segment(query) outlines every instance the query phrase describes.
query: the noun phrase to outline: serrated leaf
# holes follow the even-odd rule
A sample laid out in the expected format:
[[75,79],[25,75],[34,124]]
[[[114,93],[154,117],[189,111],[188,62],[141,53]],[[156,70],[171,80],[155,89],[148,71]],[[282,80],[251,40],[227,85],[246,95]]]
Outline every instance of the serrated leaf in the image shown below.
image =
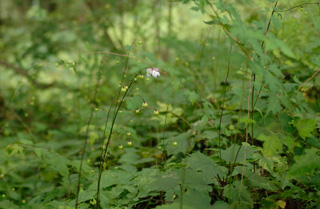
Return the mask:
[[264,142],[263,145],[263,152],[264,156],[273,156],[277,151],[281,151],[283,143],[281,139],[277,136],[275,134],[267,136],[263,134],[261,134],[256,138],[259,140]]
[[300,138],[306,139],[306,137],[312,137],[311,131],[312,132],[313,132],[316,126],[316,120],[314,119],[295,119],[293,125],[298,129],[299,135],[302,137]]
[[295,162],[291,167],[288,172],[286,177],[290,179],[298,178],[301,176],[308,175],[306,174],[312,175],[313,173],[316,169],[320,169],[320,157],[316,150],[312,149],[306,149],[305,152],[305,154],[300,156],[295,156]]
[[[277,189],[277,187],[276,187],[269,182],[266,178],[258,175],[259,174],[254,173],[247,167],[245,167],[244,172],[244,175],[249,181],[252,186],[258,187],[271,191],[273,191]],[[232,176],[238,175],[243,173],[243,166],[236,166],[232,174]]]
[[277,45],[283,53],[284,54],[291,58],[295,58],[294,59],[296,58],[294,54],[290,48],[281,40],[277,39],[274,40]]
[[[210,204],[211,199],[207,192],[200,192],[196,190],[192,189],[188,189],[183,196],[183,209],[186,206],[196,209],[204,208],[208,209],[212,207]],[[180,199],[176,200],[179,201],[179,200]]]
[[191,188],[195,190],[201,192],[208,193],[213,189],[208,185],[213,181],[207,178],[206,177],[203,172],[198,172],[189,168],[190,169],[180,169],[178,173],[180,177],[180,179],[182,179],[184,180],[183,185],[184,188]]
[[222,149],[221,154],[222,159],[229,163],[232,163],[237,162],[242,163],[244,160],[245,154],[244,154],[246,151],[246,159],[248,159],[252,158],[252,154],[256,152],[256,149],[255,149],[248,144],[247,145],[246,149],[245,150],[245,145],[242,145],[241,147],[238,145],[234,144],[225,150],[223,150]]
[[242,186],[240,181],[236,181],[231,184],[226,185],[224,188],[223,196],[228,198],[229,199],[230,199],[233,204],[238,204],[238,200],[240,196],[240,208],[243,209],[252,209],[253,207],[253,201],[250,194],[247,189],[246,186],[247,185],[242,184]]
[[190,149],[194,146],[194,139],[190,137],[193,134],[192,131],[188,131],[188,132],[183,133],[173,137],[171,137],[165,140],[166,148],[167,151],[169,155],[173,154],[177,154],[180,152],[184,154]]
[[192,105],[196,102],[199,97],[199,95],[193,91],[186,90],[184,94],[188,96],[188,100],[190,101]]
[[266,72],[265,81],[269,88],[272,93],[276,93],[279,92],[280,87],[281,83],[271,72],[267,71]]
[[203,172],[203,173],[207,179],[208,182],[214,178],[214,176],[220,175],[219,176],[221,177],[227,174],[227,168],[218,165],[209,157],[201,153],[198,152],[193,154],[187,158],[187,162],[190,167],[191,168],[198,172]]
[[276,114],[280,112],[281,110],[281,105],[279,100],[275,93],[271,93],[268,99],[268,101],[267,114],[271,112],[274,114]]
[[163,173],[160,175],[153,176],[154,182],[150,184],[149,189],[155,191],[166,191],[172,189],[177,186],[179,185],[180,179],[180,178],[176,173],[172,172],[165,172],[167,173]]

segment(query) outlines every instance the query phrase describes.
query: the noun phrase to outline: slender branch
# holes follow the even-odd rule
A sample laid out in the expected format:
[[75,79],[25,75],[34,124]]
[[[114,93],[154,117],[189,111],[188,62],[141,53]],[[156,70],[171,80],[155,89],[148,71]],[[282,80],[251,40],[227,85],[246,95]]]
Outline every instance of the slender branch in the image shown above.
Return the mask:
[[310,77],[302,84],[299,86],[298,91],[311,80],[315,77],[317,76],[320,71],[320,69],[317,71]]
[[320,6],[320,2],[308,2],[310,3],[305,3],[291,7],[291,8],[285,10],[277,11],[278,12],[286,12],[291,10],[297,8],[301,7],[305,5],[316,5]]
[[[77,193],[76,201],[75,206],[76,209],[78,208],[79,200],[79,196],[81,180],[82,169],[84,157],[89,136],[89,128],[92,120],[95,107],[91,105],[91,109],[89,118],[87,124],[85,140],[84,145],[82,149],[80,165],[78,178]],[[98,90],[100,85],[101,73],[101,63],[98,72],[98,77],[96,87],[94,91],[94,96],[93,94],[92,102],[95,102],[96,100]]]
[[214,8],[211,2],[208,1],[210,0],[206,0],[207,3],[215,14],[219,22],[218,24],[220,25],[229,38],[230,38],[234,41],[236,42],[236,43],[243,52],[248,59],[251,60],[253,59],[251,57],[250,59],[249,53],[248,51],[238,39],[233,36],[232,35],[224,25],[219,15],[215,9]]
[[[253,113],[255,106],[255,105],[258,100],[262,87],[264,82],[261,83],[260,89],[257,95],[256,101],[254,103],[254,97],[255,89],[254,85],[256,80],[256,76],[257,75],[253,74],[253,81],[251,99],[251,118],[253,121]],[[271,14],[269,20],[268,18],[267,25],[265,31],[265,36],[267,36],[267,34],[270,28],[272,16],[273,16],[275,12],[275,8],[276,8],[278,4],[278,0],[277,0],[274,6]],[[254,133],[254,125],[252,122],[251,127],[251,132],[252,144],[255,144]],[[256,165],[254,161],[253,163],[253,169],[255,173],[255,171]],[[263,48],[265,41],[262,41],[261,46],[261,48]],[[266,54],[266,49],[264,52],[265,56]]]
[[[219,126],[218,133],[219,139],[218,137],[219,148],[219,152],[220,164],[222,165],[221,148],[221,127],[222,121],[224,110],[224,105],[226,94],[226,92],[224,92],[224,96],[222,102],[221,115],[220,113]],[[225,79],[225,83],[227,83],[230,69],[231,58],[230,57],[231,52],[232,48],[232,44],[230,44],[229,56],[228,67],[226,77]]]
[[[267,23],[267,26],[265,31],[265,35],[266,37],[269,30],[271,22],[271,19],[275,12],[275,8],[277,7],[278,2],[277,0],[273,9],[270,17]],[[261,47],[263,47],[265,42],[264,40],[261,45]]]
[[[154,68],[156,66],[154,66],[148,62],[146,61],[141,60],[137,58],[129,56],[130,55],[116,53],[110,52],[90,52],[92,53],[88,53],[87,55],[96,54],[109,54],[118,56],[127,57],[131,59],[137,60],[137,61],[145,63]],[[162,71],[159,72],[163,73]]]
[[[101,159],[99,167],[99,172],[97,190],[97,203],[96,208],[98,208],[99,202],[99,193],[101,180],[101,176],[103,171],[103,165],[107,162],[108,158],[107,152],[108,152],[109,145],[111,141],[112,133],[113,135],[113,130],[117,116],[125,98],[130,88],[134,82],[136,77],[141,73],[141,71],[145,69],[146,68],[142,68],[133,78],[129,84],[128,87],[123,95],[119,104],[115,111],[109,133],[108,132],[108,137],[105,148],[103,151],[102,159]],[[126,56],[124,57],[128,57],[130,56]]]
[[[109,117],[112,107],[112,103],[108,111],[106,120],[103,134],[101,148],[102,146],[101,155],[101,159],[103,159],[104,155],[104,153],[103,146],[105,142],[106,132],[109,119]],[[102,162],[101,160],[100,164],[99,169],[98,183],[97,190],[97,201],[96,208],[98,208],[100,204],[99,202],[100,194],[100,184],[102,172],[103,172],[102,167],[103,164],[101,164]],[[123,72],[121,80],[121,85],[123,84],[126,72],[127,72],[128,63],[129,61],[129,56],[126,61],[126,64],[124,69]],[[117,94],[116,102],[117,101],[118,101],[121,92],[120,87]],[[133,47],[135,41],[134,41],[131,46],[132,49],[132,45]],[[130,54],[130,50],[128,53],[128,57]],[[115,110],[116,112],[116,107]],[[115,111],[114,114],[115,116]]]
[[[243,166],[241,176],[241,182],[239,190],[238,203],[238,209],[239,209],[240,205],[241,190],[242,190],[244,176],[246,160],[246,154],[249,135],[249,126],[250,125],[246,124],[246,143],[244,147],[244,155]],[[250,88],[247,100],[248,100],[247,104],[248,114],[247,113],[248,119],[250,116],[250,97],[252,93],[251,91],[252,83],[251,79],[253,71],[251,69],[251,73],[249,81],[250,85]]]
[[49,88],[55,85],[55,83],[54,82],[49,84],[42,83],[35,81],[37,80],[32,79],[28,72],[24,69],[20,67],[18,67],[4,60],[0,59],[0,65],[2,65],[8,68],[13,70],[14,72],[27,78],[34,86],[39,87],[44,89]]

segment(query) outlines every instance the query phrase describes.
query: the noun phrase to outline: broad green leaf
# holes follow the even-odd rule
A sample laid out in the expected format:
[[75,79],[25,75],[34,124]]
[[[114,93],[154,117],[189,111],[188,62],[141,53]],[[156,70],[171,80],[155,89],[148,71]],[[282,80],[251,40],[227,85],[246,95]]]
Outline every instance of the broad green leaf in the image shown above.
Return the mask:
[[188,96],[188,98],[192,105],[196,102],[199,97],[199,95],[193,91],[186,90],[184,94]]
[[11,201],[7,200],[1,200],[0,202],[0,206],[1,208],[20,209],[20,207],[16,205]]
[[179,185],[180,181],[181,181],[179,176],[174,172],[167,172],[165,173],[161,173],[161,175],[156,175],[152,177],[154,180],[154,182],[150,184],[151,185],[147,187],[151,189],[149,190],[158,191],[166,191],[172,189],[177,186]]
[[222,159],[229,163],[233,163],[237,162],[241,163],[244,162],[245,154],[246,151],[246,159],[248,159],[252,158],[252,154],[256,152],[257,150],[253,147],[248,144],[247,143],[246,148],[244,143],[241,147],[238,145],[234,144],[225,150],[223,150],[222,149],[221,154]]
[[312,137],[311,131],[312,132],[313,132],[316,126],[316,120],[314,119],[302,119],[296,118],[294,121],[293,125],[298,129],[299,135],[302,137],[300,138],[306,139],[306,137]]
[[315,137],[310,137],[312,138],[307,138],[307,142],[312,146],[318,149],[320,149],[320,139]]
[[290,136],[287,136],[283,138],[283,142],[288,148],[289,152],[294,152],[294,148],[296,145],[295,139],[294,138]]
[[249,118],[244,116],[245,117],[241,117],[239,120],[240,123],[249,124],[254,124],[257,122]]
[[[208,209],[212,208],[212,206],[210,204],[211,199],[208,193],[209,192],[200,192],[197,190],[192,189],[188,189],[183,195],[183,209],[185,205],[186,206],[190,206],[195,209],[205,208]],[[176,200],[179,201],[179,200],[180,199]]]
[[273,114],[276,114],[280,112],[281,110],[281,105],[279,100],[275,93],[271,93],[268,99],[268,103],[267,114],[270,112],[273,112]]
[[282,149],[283,142],[282,141],[278,136],[274,134],[267,136],[263,134],[261,134],[256,138],[259,140],[264,142],[263,145],[263,152],[264,156],[273,156],[277,151],[281,151]]
[[190,167],[194,170],[198,172],[202,172],[207,179],[208,182],[213,181],[214,177],[218,175],[221,177],[225,176],[227,174],[227,170],[225,167],[217,165],[211,158],[201,153],[197,152],[196,152],[187,158],[187,162]]
[[240,208],[243,209],[252,209],[253,207],[253,201],[249,192],[247,189],[246,185],[244,184],[242,184],[242,186],[240,181],[236,181],[231,184],[226,185],[224,188],[223,196],[229,199],[232,203],[233,204],[238,204],[238,200],[240,196]]
[[267,71],[266,72],[265,79],[265,83],[267,84],[269,88],[272,93],[276,93],[279,92],[281,84],[280,80],[274,76],[271,72]]
[[124,153],[121,157],[119,161],[120,163],[125,164],[129,164],[134,165],[140,163],[137,161],[141,158],[140,157],[136,152],[136,151],[132,149],[128,149],[128,150],[125,154]]
[[290,179],[298,178],[301,176],[308,175],[312,175],[313,173],[316,169],[320,169],[320,157],[317,150],[313,149],[306,149],[304,154],[300,156],[295,156],[295,163],[290,167],[286,177]]
[[193,133],[192,131],[188,131],[177,136],[171,137],[167,139],[164,140],[165,146],[166,149],[169,155],[173,154],[177,154],[180,152],[184,154],[190,149],[194,146],[194,141],[193,137],[190,137],[194,134]]
[[[272,191],[276,190],[276,187],[272,184],[264,177],[257,175],[259,174],[254,173],[247,167],[245,167],[244,172],[244,176],[249,180],[250,185],[257,187],[259,187],[267,190]],[[241,174],[243,173],[243,166],[236,166],[233,171],[232,176],[236,175]]]
[[195,170],[189,169],[183,169],[185,168],[178,170],[178,173],[180,177],[180,179],[183,179],[183,187],[188,189],[191,188],[197,191],[205,193],[209,193],[212,189],[209,185],[211,182],[212,184],[212,180],[207,178],[206,177],[203,172],[199,172]]
[[213,208],[211,209],[230,209],[230,206],[225,202],[221,201],[217,201],[213,204]]

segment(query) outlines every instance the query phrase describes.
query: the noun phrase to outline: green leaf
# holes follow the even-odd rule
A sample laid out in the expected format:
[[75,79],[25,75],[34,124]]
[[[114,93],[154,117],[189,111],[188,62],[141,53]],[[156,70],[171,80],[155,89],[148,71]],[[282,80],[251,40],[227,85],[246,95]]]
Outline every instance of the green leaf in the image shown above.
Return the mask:
[[231,184],[226,185],[224,188],[223,196],[226,197],[231,200],[232,204],[238,204],[238,200],[240,196],[240,203],[239,208],[244,209],[252,209],[253,207],[253,201],[250,194],[247,189],[246,186],[247,185],[242,184],[242,186],[240,181],[236,181]]
[[295,139],[293,137],[287,136],[282,139],[284,144],[288,147],[288,151],[290,152],[294,152],[294,148],[296,145]]
[[310,137],[312,138],[307,138],[307,142],[312,146],[318,149],[320,149],[320,139],[315,137]]
[[192,105],[196,102],[199,97],[199,95],[193,91],[192,91],[187,90],[183,93],[188,96],[188,98]]
[[273,112],[273,114],[276,114],[280,112],[281,110],[281,105],[279,100],[276,94],[275,93],[271,93],[268,99],[268,101],[267,114],[271,112]]
[[274,39],[275,43],[280,49],[284,54],[291,58],[296,59],[295,55],[294,54],[290,48],[284,43],[284,41],[278,39]]
[[256,138],[259,140],[264,142],[263,145],[263,152],[264,156],[273,156],[277,151],[281,151],[283,143],[281,139],[276,135],[275,134],[267,136],[263,134],[261,134]]
[[177,154],[180,152],[184,154],[190,149],[194,146],[194,139],[191,137],[193,134],[192,130],[187,132],[183,133],[176,136],[165,139],[165,143],[166,149],[169,155],[173,154]]
[[298,129],[299,135],[302,137],[300,138],[306,139],[306,137],[312,137],[311,131],[312,132],[313,132],[316,126],[316,120],[314,119],[300,119],[296,118],[294,121],[293,125]]
[[93,52],[93,50],[91,45],[87,40],[86,43],[86,47],[89,51]]
[[250,146],[248,143],[246,147],[245,146],[245,142],[241,147],[238,145],[234,144],[225,150],[223,150],[221,151],[221,155],[222,159],[229,163],[232,163],[237,162],[241,163],[244,161],[245,153],[246,151],[246,159],[248,159],[252,158],[252,154],[256,152],[256,150],[255,148]]
[[154,182],[150,184],[149,189],[155,191],[166,191],[172,189],[177,186],[178,186],[180,181],[180,177],[174,172],[172,172],[168,171],[170,172],[161,173],[161,175],[158,175],[151,177],[154,178]]
[[24,148],[20,145],[18,144],[12,144],[14,145],[10,145],[7,147],[7,151],[8,150],[10,154],[9,155],[10,157],[14,155],[23,153]]
[[257,122],[245,116],[243,118],[242,116],[239,120],[240,123],[249,124],[254,124]]
[[20,209],[20,207],[16,205],[12,202],[8,200],[1,200],[0,203],[0,207],[3,208],[18,209]]
[[206,177],[203,172],[199,172],[196,170],[188,169],[182,168],[184,169],[180,169],[178,173],[180,177],[180,179],[183,179],[183,187],[188,189],[191,188],[197,191],[205,193],[208,193],[213,189],[208,185],[213,182],[212,181],[212,180]]
[[[261,176],[257,174],[252,172],[249,167],[245,167],[244,172],[244,176],[249,180],[249,183],[253,186],[262,188],[267,190],[272,191],[276,190],[277,188],[273,185],[264,177]],[[232,176],[238,175],[243,173],[243,166],[236,166],[232,174]]]
[[213,181],[214,176],[220,175],[219,176],[221,177],[227,174],[227,168],[218,165],[209,157],[199,152],[195,152],[197,153],[194,153],[187,158],[187,162],[190,167],[191,168],[198,172],[202,172],[203,173],[205,178],[207,178],[207,182],[209,182]]
[[226,202],[220,201],[216,201],[214,204],[212,209],[230,209],[230,207]]
[[[188,189],[187,192],[184,193],[183,198],[183,209],[186,206],[196,209],[205,208],[211,208],[210,202],[211,200],[210,195],[209,197],[208,192],[200,192],[196,190],[192,189]],[[179,200],[180,199],[176,200],[179,201]]]
[[316,169],[320,169],[320,157],[316,150],[314,149],[306,149],[304,154],[300,156],[295,156],[295,162],[291,167],[288,172],[286,176],[289,179],[299,178],[301,176],[308,175],[312,175]]
[[265,81],[269,88],[272,93],[276,93],[280,91],[279,90],[281,85],[281,83],[278,78],[275,77],[271,72],[267,71],[266,72]]

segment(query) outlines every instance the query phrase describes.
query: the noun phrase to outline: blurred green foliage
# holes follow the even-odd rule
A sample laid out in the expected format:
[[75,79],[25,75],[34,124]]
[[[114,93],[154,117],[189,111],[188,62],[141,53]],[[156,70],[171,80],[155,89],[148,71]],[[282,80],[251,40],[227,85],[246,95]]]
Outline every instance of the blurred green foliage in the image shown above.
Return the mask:
[[[0,2],[0,148],[0,208],[157,208],[161,209],[252,208],[320,208],[320,143],[319,139],[320,81],[320,38],[319,3],[277,0],[262,1],[254,0],[228,1],[192,0],[82,0],[14,0]],[[161,77],[146,77],[146,68],[156,68],[160,70]]]

